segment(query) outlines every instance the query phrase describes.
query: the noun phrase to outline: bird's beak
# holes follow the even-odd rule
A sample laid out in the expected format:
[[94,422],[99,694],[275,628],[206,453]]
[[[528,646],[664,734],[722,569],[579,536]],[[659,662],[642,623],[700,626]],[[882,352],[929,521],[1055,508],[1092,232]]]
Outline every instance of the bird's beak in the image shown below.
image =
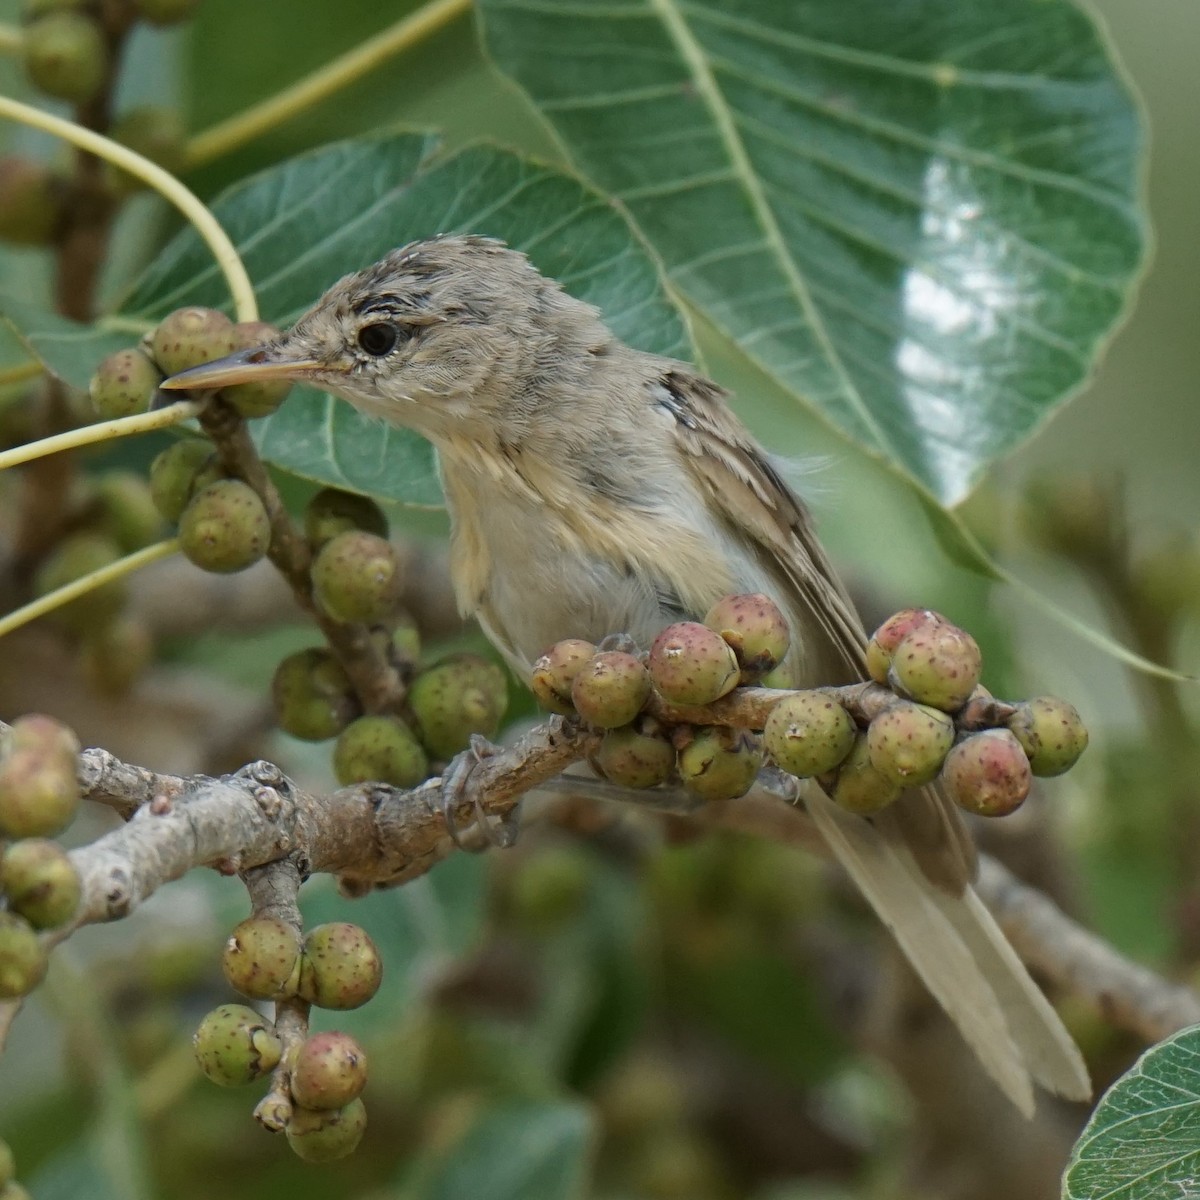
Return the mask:
[[166,390],[211,390],[239,384],[282,379],[301,382],[319,370],[326,369],[324,365],[310,359],[299,358],[289,354],[285,348],[257,347],[236,352],[227,356],[183,371],[164,380],[159,386]]

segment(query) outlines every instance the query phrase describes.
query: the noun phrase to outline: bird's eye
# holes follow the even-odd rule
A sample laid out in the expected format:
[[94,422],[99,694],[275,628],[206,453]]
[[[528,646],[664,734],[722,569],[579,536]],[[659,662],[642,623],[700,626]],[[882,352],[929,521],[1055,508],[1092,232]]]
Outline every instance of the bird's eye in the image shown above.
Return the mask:
[[400,335],[397,326],[390,322],[379,322],[363,326],[358,332],[357,339],[359,347],[370,356],[382,357],[394,350]]

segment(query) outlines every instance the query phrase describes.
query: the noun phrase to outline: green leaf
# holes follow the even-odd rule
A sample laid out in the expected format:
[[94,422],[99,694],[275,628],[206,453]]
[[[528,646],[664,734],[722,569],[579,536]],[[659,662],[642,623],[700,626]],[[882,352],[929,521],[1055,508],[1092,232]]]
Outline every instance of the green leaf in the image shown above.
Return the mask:
[[1164,1197],[1186,1200],[1200,1198],[1200,1026],[1190,1027],[1152,1048],[1103,1096],[1074,1149],[1063,1179],[1063,1200],[1159,1200]]
[[0,315],[7,330],[25,350],[72,387],[85,390],[98,362],[107,355],[135,343],[138,337],[136,333],[112,328],[103,322],[83,325],[9,295],[0,294]]
[[1028,437],[1085,378],[1104,338],[1121,315],[1145,253],[1146,229],[1140,198],[1141,133],[1136,108],[1094,24],[1068,0],[1001,0],[982,6],[951,0],[804,2],[776,0],[480,0],[486,49],[531,97],[587,176],[622,200],[666,265],[671,283],[761,366],[867,450],[886,458],[947,505],[961,501],[989,464]]
[[[228,191],[212,208],[236,244],[254,281],[264,319],[288,325],[343,274],[363,267],[410,240],[444,232],[468,231],[493,235],[526,252],[543,272],[560,280],[571,293],[601,308],[614,331],[628,342],[662,354],[689,357],[692,347],[681,317],[667,295],[653,259],[608,200],[570,176],[491,146],[474,146],[440,160],[431,135],[403,134],[341,142],[287,161]],[[258,446],[269,462],[307,477],[398,501],[427,505],[440,503],[431,447],[415,435],[372,420],[325,395],[299,392],[274,415],[253,424]],[[227,291],[207,249],[189,228],[172,241],[146,273],[122,309],[124,318],[152,323],[182,304],[228,307]]]
[[484,1109],[457,1142],[449,1148],[436,1167],[409,1196],[414,1200],[457,1200],[470,1196],[485,1196],[490,1200],[570,1200],[581,1195],[587,1175],[592,1128],[590,1115],[584,1106],[568,1103],[508,1103]]

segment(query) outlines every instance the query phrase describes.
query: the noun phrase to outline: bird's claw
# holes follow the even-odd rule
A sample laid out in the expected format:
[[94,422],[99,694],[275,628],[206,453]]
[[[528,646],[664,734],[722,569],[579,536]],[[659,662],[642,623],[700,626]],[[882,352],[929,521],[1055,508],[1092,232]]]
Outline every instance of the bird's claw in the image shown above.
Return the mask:
[[494,745],[481,735],[472,733],[468,748],[454,757],[443,772],[440,810],[449,836],[459,848],[471,852],[478,852],[492,846],[506,849],[516,841],[519,822],[516,807],[503,817],[493,817],[485,812],[477,794],[474,798],[475,821],[465,829],[460,829],[455,814],[472,774],[483,760],[500,752],[500,748]]

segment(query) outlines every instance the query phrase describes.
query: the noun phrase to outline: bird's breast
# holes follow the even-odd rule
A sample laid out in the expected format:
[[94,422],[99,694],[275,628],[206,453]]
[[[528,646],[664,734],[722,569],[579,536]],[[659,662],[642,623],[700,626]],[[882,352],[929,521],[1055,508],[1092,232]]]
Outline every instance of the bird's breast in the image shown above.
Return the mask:
[[531,662],[554,642],[571,636],[597,641],[610,634],[627,633],[644,647],[671,621],[702,615],[717,598],[733,590],[762,590],[762,571],[709,516],[699,495],[689,493],[684,481],[668,502],[638,507],[612,502],[558,480],[536,478],[525,471],[442,453],[442,478],[452,519],[451,567],[460,609],[478,618],[488,636],[519,673],[526,676]]

